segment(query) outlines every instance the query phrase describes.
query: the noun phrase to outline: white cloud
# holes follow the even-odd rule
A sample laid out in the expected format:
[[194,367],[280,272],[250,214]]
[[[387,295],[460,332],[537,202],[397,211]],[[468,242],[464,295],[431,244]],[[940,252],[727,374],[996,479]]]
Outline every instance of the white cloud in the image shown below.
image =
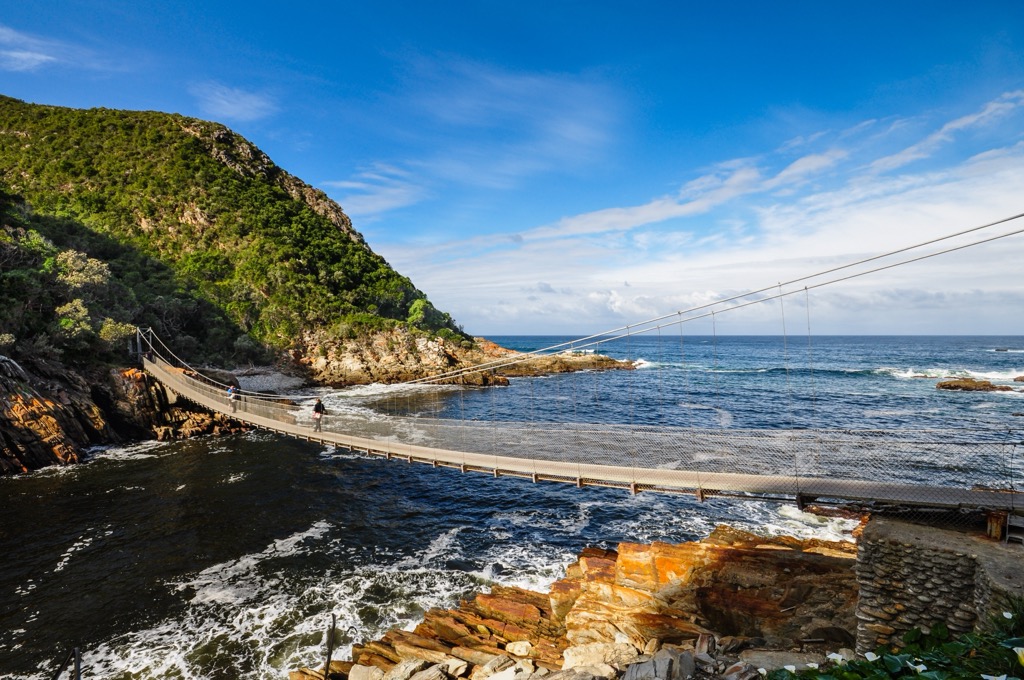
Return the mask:
[[33,71],[45,64],[57,61],[56,57],[43,53],[25,50],[0,50],[0,70],[15,71]]
[[89,49],[62,41],[39,37],[21,32],[0,23],[0,70],[16,72],[32,72],[51,65],[98,70],[113,68]]
[[831,167],[848,156],[846,151],[839,149],[833,149],[824,153],[807,155],[794,161],[771,180],[765,183],[766,189],[801,181],[810,175],[819,173]]
[[[394,250],[385,255],[472,333],[594,332],[775,284],[1021,212],[1020,187],[1024,185],[1024,142],[1018,141],[1024,94],[1012,92],[938,126],[898,154],[891,151],[892,128],[879,136],[877,120],[755,158],[727,160],[679,189],[636,206],[603,208],[509,235],[451,241],[430,251]],[[1015,314],[993,313],[992,305],[1024,309],[1024,292],[1019,283],[1019,264],[1024,258],[1024,234],[808,292],[806,300],[789,298],[724,315],[729,332],[779,332],[780,305],[795,315],[809,301],[815,332],[892,332],[975,333],[1018,332]],[[955,150],[913,172],[881,176],[875,170],[910,149],[932,149],[981,126],[987,135],[959,139]],[[524,292],[523,280],[544,282]],[[788,196],[772,190],[784,186],[795,189]],[[904,139],[919,123],[898,130]],[[803,153],[798,159],[787,156],[797,145]],[[966,243],[976,237],[962,237],[952,243]]]
[[197,100],[200,107],[205,114],[217,120],[253,121],[271,116],[278,111],[277,104],[270,95],[227,86],[213,81],[193,84],[188,90]]
[[428,195],[426,189],[412,181],[411,174],[396,167],[383,164],[379,164],[358,174],[355,179],[322,182],[324,186],[340,189],[344,192],[338,200],[347,214],[354,217],[374,217],[391,210],[416,204]]
[[989,125],[1024,105],[1024,90],[1005,93],[997,99],[987,103],[981,110],[964,116],[947,123],[938,130],[919,142],[897,153],[877,159],[870,165],[875,172],[886,172],[906,165],[912,162],[930,157],[937,149],[953,140],[956,133],[980,126]]

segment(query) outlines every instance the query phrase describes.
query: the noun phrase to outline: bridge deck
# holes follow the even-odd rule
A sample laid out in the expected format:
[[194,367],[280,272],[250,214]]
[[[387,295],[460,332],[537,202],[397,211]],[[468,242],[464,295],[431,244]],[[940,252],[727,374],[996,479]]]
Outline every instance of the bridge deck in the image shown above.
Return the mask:
[[[979,508],[1017,512],[1024,512],[1024,493],[1013,490],[985,489],[805,475],[758,474],[718,471],[655,468],[511,456],[426,446],[403,441],[392,433],[367,437],[332,431],[314,432],[296,405],[271,400],[246,397],[230,402],[221,388],[206,384],[163,362],[145,359],[145,370],[178,395],[205,407],[258,427],[302,439],[319,442],[390,459],[397,459],[490,474],[494,476],[517,476],[539,481],[552,481],[629,489],[634,492],[650,490],[693,494],[700,498],[713,495],[747,495],[800,502],[804,500],[820,499],[939,508]],[[518,447],[517,441],[498,442],[510,451]]]

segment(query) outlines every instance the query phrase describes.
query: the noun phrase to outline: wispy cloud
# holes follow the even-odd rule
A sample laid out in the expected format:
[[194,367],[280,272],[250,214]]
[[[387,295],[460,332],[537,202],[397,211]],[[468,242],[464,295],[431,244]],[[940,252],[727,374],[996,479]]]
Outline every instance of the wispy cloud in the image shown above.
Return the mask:
[[415,204],[427,195],[426,189],[415,183],[411,174],[396,167],[378,163],[373,168],[360,172],[354,179],[326,181],[321,184],[325,186],[343,190],[338,200],[348,215],[355,217],[374,217],[391,210]]
[[45,64],[57,61],[56,57],[43,53],[24,50],[0,50],[0,69],[10,71],[33,71]]
[[213,81],[207,81],[189,86],[189,91],[196,99],[202,111],[207,115],[217,120],[250,121],[266,118],[278,112],[278,106],[273,97],[267,94],[229,86]]
[[[601,330],[772,284],[1021,212],[1020,186],[1024,185],[1024,93],[1010,92],[978,106],[975,111],[921,128],[934,114],[923,112],[913,125],[884,126],[884,121],[873,120],[777,147],[763,156],[722,161],[671,193],[634,206],[608,207],[516,232],[440,243],[426,257],[422,251],[395,249],[386,256],[469,329],[480,332],[568,332]],[[1024,254],[1024,236],[1018,236],[820,291],[810,299],[818,332],[1007,332],[1006,320],[988,309],[994,301],[1024,305],[1017,269]],[[779,305],[771,310],[744,312],[749,323],[731,332],[777,331]],[[881,168],[905,168],[900,174],[879,174]],[[907,138],[914,130],[920,131],[918,141]],[[920,161],[908,172],[910,157]],[[524,289],[522,281],[542,282]]]
[[988,103],[980,110],[948,122],[939,129],[918,142],[896,153],[878,159],[871,164],[871,169],[876,172],[887,172],[904,166],[915,161],[926,159],[942,146],[954,140],[956,134],[977,127],[989,125],[1013,112],[1024,104],[1024,89],[1004,94],[997,99]]
[[395,92],[380,102],[388,128],[382,134],[402,136],[403,159],[381,159],[370,171],[360,170],[351,177],[323,183],[327,186],[351,192],[336,196],[349,213],[370,219],[454,188],[460,191],[479,189],[511,190],[538,176],[568,174],[584,170],[604,157],[615,142],[614,131],[619,122],[619,96],[600,79],[565,73],[525,73],[450,56],[425,57],[418,55],[403,60],[404,75]]
[[0,23],[0,70],[14,72],[33,72],[48,66],[64,66],[89,69],[110,69],[112,65],[105,62],[92,51],[86,48],[63,41],[40,37],[21,32]]
[[824,153],[811,154],[800,158],[794,161],[769,181],[765,183],[765,188],[773,188],[797,182],[826,170],[832,167],[848,156],[848,152],[841,149],[832,149]]
[[602,83],[570,74],[518,73],[479,63],[452,60],[448,61],[419,61],[411,101],[420,116],[433,123],[434,133],[446,140],[443,154],[424,158],[421,162],[423,168],[449,180],[465,184],[495,187],[514,187],[519,179],[555,170],[563,171],[583,167],[601,158],[613,141],[613,132],[619,114],[615,94]]

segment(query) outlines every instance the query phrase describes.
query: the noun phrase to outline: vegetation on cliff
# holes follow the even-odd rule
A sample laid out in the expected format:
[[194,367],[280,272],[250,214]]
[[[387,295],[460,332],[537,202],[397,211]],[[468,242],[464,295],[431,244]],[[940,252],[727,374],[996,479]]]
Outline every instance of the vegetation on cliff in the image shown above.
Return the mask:
[[172,114],[95,109],[81,110],[29,104],[0,95],[0,346],[14,347],[14,354],[39,353],[67,359],[94,359],[119,346],[132,325],[153,328],[189,358],[222,362],[266,359],[264,349],[289,349],[315,329],[320,337],[350,338],[359,332],[403,327],[462,341],[465,337],[447,314],[436,310],[421,292],[368,247],[336,203],[280,168],[252,144],[221,125]]

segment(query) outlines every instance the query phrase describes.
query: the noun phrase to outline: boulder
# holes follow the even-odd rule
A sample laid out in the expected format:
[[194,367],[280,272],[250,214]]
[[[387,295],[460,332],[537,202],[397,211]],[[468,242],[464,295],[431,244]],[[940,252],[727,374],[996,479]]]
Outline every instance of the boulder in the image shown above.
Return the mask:
[[534,646],[527,640],[522,641],[517,641],[511,642],[506,645],[506,651],[514,656],[523,657],[528,657]]
[[384,674],[383,680],[409,680],[412,676],[428,667],[429,663],[421,659],[408,659],[399,663]]
[[823,655],[805,652],[764,650],[747,650],[740,653],[740,660],[756,668],[764,668],[769,671],[793,665],[798,671],[810,668],[810,664],[824,664],[826,659]]
[[356,664],[349,670],[348,680],[384,680],[385,672],[378,667]]
[[937,382],[936,389],[959,391],[980,391],[984,392],[999,391],[1013,391],[1013,387],[1002,385],[996,385],[989,381],[971,378],[956,378]]
[[620,671],[624,670],[640,656],[635,646],[624,643],[602,643],[598,642],[574,646],[566,648],[563,653],[563,669],[569,669],[606,664]]

